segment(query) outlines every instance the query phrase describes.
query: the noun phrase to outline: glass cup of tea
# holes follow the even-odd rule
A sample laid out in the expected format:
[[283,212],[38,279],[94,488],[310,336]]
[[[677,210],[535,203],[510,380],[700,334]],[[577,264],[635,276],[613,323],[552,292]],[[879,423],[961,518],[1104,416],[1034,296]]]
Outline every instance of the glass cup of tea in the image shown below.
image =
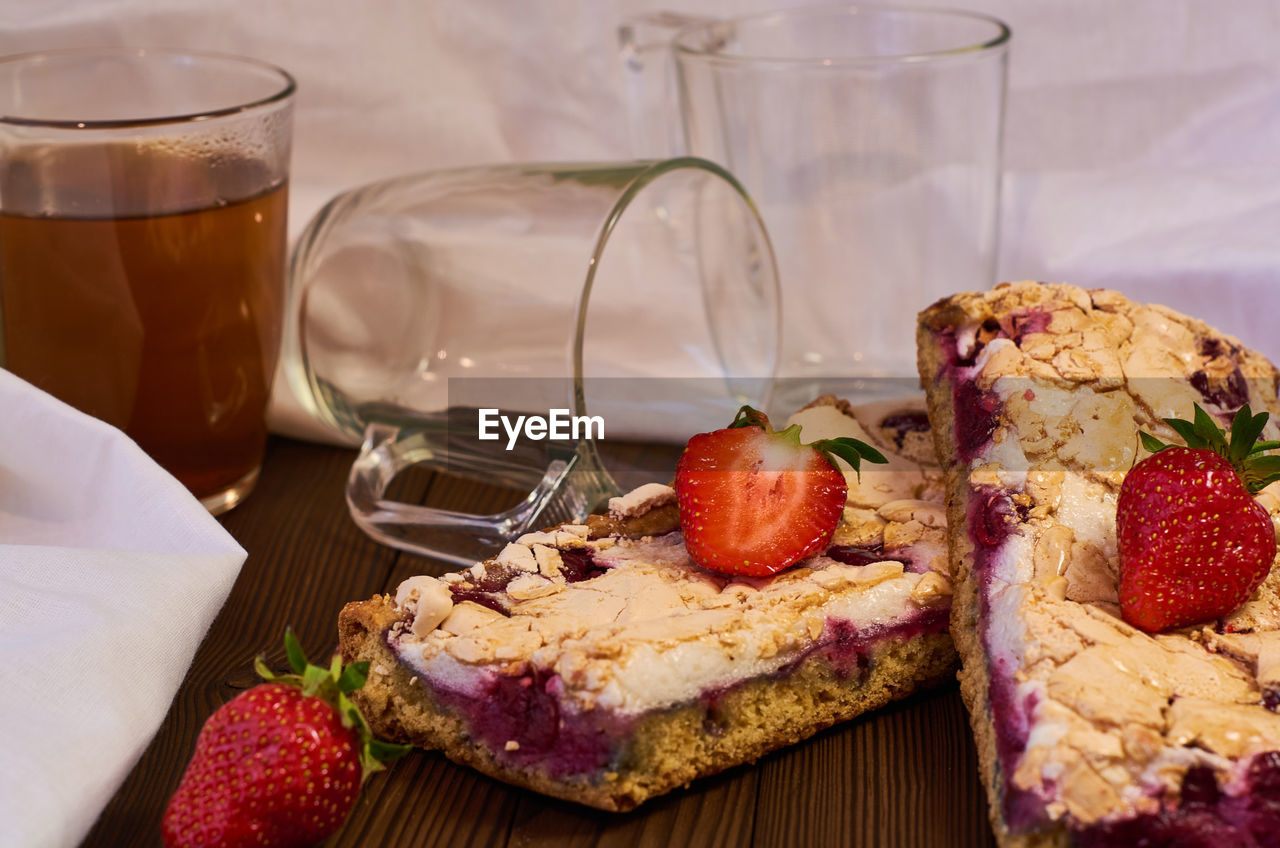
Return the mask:
[[266,443],[265,412],[282,334],[287,200],[294,80],[283,70],[255,60],[221,55],[120,48],[73,50],[26,54],[0,60],[0,365],[47,392],[123,430],[216,514],[237,505],[256,483]]
[[[515,535],[565,521],[579,521],[621,490],[597,450],[606,440],[682,443],[695,432],[728,426],[741,403],[766,404],[778,353],[779,303],[772,250],[756,209],[732,175],[706,160],[685,158],[654,162],[496,165],[400,176],[334,197],[308,224],[291,258],[283,369],[305,409],[363,447],[350,473],[346,495],[354,520],[374,538],[395,548],[465,564],[491,556]],[[391,500],[386,490],[397,473],[419,462],[438,472],[501,484],[529,495],[508,511],[480,516]],[[670,481],[671,467],[652,470],[656,480]]]

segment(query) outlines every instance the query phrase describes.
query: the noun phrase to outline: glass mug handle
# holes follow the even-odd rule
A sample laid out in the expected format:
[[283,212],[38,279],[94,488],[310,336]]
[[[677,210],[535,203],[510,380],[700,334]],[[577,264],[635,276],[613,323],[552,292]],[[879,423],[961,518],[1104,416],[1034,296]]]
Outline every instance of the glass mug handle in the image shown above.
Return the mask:
[[437,454],[422,431],[373,422],[366,429],[364,443],[347,479],[346,500],[353,519],[372,538],[392,547],[465,565],[486,559],[513,537],[561,522],[581,520],[597,503],[621,493],[611,477],[603,471],[593,446],[585,441],[570,449],[553,450],[545,472],[522,502],[505,511],[484,515],[420,506],[385,498],[390,482],[405,468],[432,460]]
[[733,25],[715,18],[670,11],[640,13],[627,18],[618,28],[618,58],[622,66],[629,134],[632,156],[643,157],[687,155],[688,149],[681,117],[672,40],[683,28],[700,25],[728,39]]
[[[283,365],[296,397],[310,415],[362,447],[347,476],[346,499],[352,519],[373,539],[402,550],[455,563],[470,564],[495,554],[511,537],[555,523],[581,520],[605,499],[620,493],[589,441],[548,447],[546,461],[535,465],[490,455],[478,456],[457,438],[457,421],[447,410],[451,400],[443,390],[428,398],[399,392],[426,338],[443,343],[434,317],[440,311],[425,277],[424,239],[412,230],[419,219],[429,219],[435,202],[446,205],[453,192],[465,195],[471,188],[527,180],[517,166],[428,173],[390,179],[341,194],[328,202],[307,224],[290,259]],[[486,516],[392,500],[387,491],[399,473],[418,463],[529,493],[519,504]]]

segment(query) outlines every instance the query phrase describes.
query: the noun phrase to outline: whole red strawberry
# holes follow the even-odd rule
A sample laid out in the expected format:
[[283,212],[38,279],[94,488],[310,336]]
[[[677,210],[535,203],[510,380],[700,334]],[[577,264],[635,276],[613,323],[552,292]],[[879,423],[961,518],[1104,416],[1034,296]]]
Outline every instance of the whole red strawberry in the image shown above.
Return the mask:
[[277,676],[268,671],[260,657],[255,666],[268,682],[240,694],[209,717],[198,738],[195,753],[163,816],[162,831],[166,846],[300,846],[317,844],[339,828],[352,807],[365,777],[409,748],[376,741],[362,716],[345,694],[363,686],[367,673],[367,662],[343,667],[336,657],[329,670],[308,664],[292,631],[285,634],[286,653],[296,674]]
[[1275,442],[1256,442],[1268,417],[1265,412],[1254,416],[1246,404],[1234,417],[1230,442],[1205,411],[1196,405],[1194,422],[1165,419],[1187,442],[1187,447],[1167,445],[1143,432],[1143,444],[1154,453],[1137,464],[1124,479],[1117,504],[1117,529],[1120,572],[1119,599],[1124,620],[1150,633],[1224,616],[1243,604],[1266,577],[1276,556],[1276,539],[1270,515],[1251,495],[1280,476],[1280,457],[1261,453],[1278,446]]
[[861,460],[884,463],[886,459],[870,445],[848,437],[801,445],[799,424],[775,433],[764,414],[744,406],[729,428],[691,437],[678,463],[674,484],[687,551],[698,565],[718,572],[756,576],[773,574],[825,549],[842,515],[847,493],[846,478],[827,455],[841,456],[857,471]]

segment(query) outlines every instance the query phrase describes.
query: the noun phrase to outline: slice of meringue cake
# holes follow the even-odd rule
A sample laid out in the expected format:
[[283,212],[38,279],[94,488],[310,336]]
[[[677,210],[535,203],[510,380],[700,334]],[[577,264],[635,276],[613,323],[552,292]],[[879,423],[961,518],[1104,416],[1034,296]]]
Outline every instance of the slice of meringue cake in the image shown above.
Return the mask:
[[746,762],[912,693],[954,678],[955,654],[947,631],[950,605],[941,474],[936,466],[922,400],[857,407],[825,396],[793,416],[805,441],[848,435],[875,445],[890,461],[855,474],[846,467],[849,499],[828,549],[768,578],[735,577],[702,569],[691,560],[683,543],[674,491],[653,483],[612,501],[607,515],[522,536],[493,558],[458,573],[408,578],[394,593],[347,605],[339,617],[340,648],[347,661],[369,660],[370,680],[356,696],[378,735],[413,743],[517,786],[602,809],[622,811],[695,780]]

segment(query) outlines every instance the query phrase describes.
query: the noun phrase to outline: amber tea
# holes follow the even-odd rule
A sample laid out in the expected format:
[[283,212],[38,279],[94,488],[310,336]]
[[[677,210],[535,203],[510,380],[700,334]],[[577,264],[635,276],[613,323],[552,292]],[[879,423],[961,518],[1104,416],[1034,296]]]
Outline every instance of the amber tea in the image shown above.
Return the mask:
[[100,145],[39,150],[7,161],[0,171],[0,310],[4,367],[57,397],[121,429],[200,498],[226,489],[259,468],[266,439],[264,416],[281,334],[287,186],[281,179],[272,184],[261,164],[247,158],[194,156],[133,145]]

